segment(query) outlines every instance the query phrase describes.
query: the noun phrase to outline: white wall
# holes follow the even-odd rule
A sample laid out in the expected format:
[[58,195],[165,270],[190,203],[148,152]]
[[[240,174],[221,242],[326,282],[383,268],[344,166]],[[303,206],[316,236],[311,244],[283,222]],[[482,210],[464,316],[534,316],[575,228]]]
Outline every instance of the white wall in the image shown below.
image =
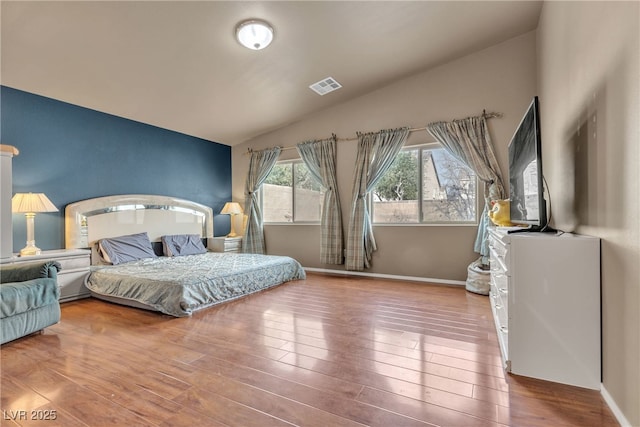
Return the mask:
[[603,383],[605,396],[610,396],[624,423],[640,427],[640,156],[639,152],[640,132],[640,31],[639,26],[640,2],[544,2],[538,29],[538,84],[540,97],[545,174],[550,185],[555,227],[602,237],[602,303]]
[[[482,113],[483,109],[505,113],[503,118],[490,120],[489,124],[501,167],[507,171],[507,145],[516,127],[535,93],[536,82],[535,31],[441,66],[407,78],[351,101],[323,111],[284,128],[256,138],[232,149],[234,200],[242,200],[249,159],[245,154],[248,148],[259,149],[276,146],[292,146],[305,140],[328,137],[335,132],[339,138],[355,137],[356,131],[373,131],[404,126],[423,127],[429,122],[461,118]],[[466,226],[377,226],[374,231],[379,250],[374,253],[372,272],[376,273],[464,281],[466,277],[468,264],[478,256],[472,251],[477,228]],[[294,256],[306,267],[341,269],[343,267],[319,264],[320,226],[289,225],[265,225],[265,234],[268,253]],[[338,183],[346,228],[351,202],[352,176],[356,153],[356,141],[339,142],[337,154]],[[407,143],[412,144],[434,141],[425,131],[413,133]],[[297,158],[296,150],[286,150],[280,159]],[[409,47],[418,50],[419,46]]]

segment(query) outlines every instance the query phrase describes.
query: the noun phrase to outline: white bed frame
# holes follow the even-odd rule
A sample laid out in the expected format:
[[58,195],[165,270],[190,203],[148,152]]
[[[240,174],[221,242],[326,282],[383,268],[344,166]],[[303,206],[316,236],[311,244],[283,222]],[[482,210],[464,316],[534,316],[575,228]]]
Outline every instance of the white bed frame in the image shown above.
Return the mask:
[[[92,264],[102,264],[96,250],[96,243],[101,239],[143,232],[147,232],[152,242],[160,242],[162,236],[172,234],[197,234],[206,239],[210,250],[213,245],[213,213],[211,208],[191,201],[164,196],[135,194],[101,197],[77,202],[67,205],[65,209],[65,248],[91,248]],[[91,294],[96,298],[123,305],[154,311],[159,310],[143,302],[123,297],[100,294],[92,291]],[[199,310],[220,303],[215,301],[207,305],[202,305],[194,310]],[[245,256],[238,254],[216,254],[226,256]],[[84,279],[89,280],[90,274]]]
[[211,247],[213,236],[213,212],[211,208],[198,203],[167,196],[133,194],[135,195],[115,195],[84,200],[67,205],[65,209],[65,248],[93,248],[99,239],[143,232],[147,232],[152,242],[160,241],[161,236],[171,234],[198,234],[203,238],[207,238],[208,246]]
[[[211,208],[198,203],[166,196],[132,194],[134,195],[115,195],[84,200],[67,205],[65,209],[65,248],[91,248],[91,264],[99,264],[99,258],[96,253],[95,244],[99,239],[143,232],[147,232],[151,241],[159,241],[164,234],[199,234],[202,238],[206,238],[210,249],[213,239],[213,212]],[[92,294],[97,298],[123,305],[154,311],[157,309],[136,301],[102,295]]]

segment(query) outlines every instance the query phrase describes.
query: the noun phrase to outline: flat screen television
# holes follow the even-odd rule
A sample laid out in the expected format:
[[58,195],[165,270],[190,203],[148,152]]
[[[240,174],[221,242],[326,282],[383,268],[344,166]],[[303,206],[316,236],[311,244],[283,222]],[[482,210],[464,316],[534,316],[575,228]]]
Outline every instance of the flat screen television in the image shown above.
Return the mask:
[[539,107],[538,97],[536,96],[529,106],[514,134],[508,147],[509,159],[509,179],[510,219],[512,223],[527,226],[521,231],[547,231],[548,227],[546,204],[544,196]]

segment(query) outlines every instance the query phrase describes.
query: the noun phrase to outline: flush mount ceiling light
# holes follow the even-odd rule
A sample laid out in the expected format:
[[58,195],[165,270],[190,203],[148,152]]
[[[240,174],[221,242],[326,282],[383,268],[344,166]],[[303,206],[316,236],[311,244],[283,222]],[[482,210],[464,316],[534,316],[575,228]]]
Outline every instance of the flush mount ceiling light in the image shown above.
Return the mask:
[[273,29],[267,22],[260,20],[248,20],[240,23],[236,29],[236,39],[244,46],[253,50],[260,50],[265,48],[273,41]]

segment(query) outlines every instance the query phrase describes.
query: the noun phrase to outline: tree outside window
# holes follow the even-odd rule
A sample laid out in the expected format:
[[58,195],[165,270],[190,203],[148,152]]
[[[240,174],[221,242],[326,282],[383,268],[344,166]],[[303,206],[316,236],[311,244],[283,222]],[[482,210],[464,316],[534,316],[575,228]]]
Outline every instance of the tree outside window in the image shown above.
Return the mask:
[[389,170],[378,183],[372,193],[373,222],[378,224],[429,223],[476,223],[477,193],[476,176],[471,170],[451,156],[443,148],[431,146],[406,148],[400,152]]

